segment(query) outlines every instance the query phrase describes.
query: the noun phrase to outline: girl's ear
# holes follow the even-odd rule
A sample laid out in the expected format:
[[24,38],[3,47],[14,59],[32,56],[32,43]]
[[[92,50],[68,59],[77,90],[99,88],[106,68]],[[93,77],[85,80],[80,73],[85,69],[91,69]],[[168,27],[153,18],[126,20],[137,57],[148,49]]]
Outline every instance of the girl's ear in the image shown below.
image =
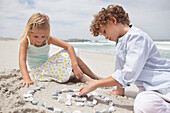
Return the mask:
[[117,22],[116,18],[113,17],[111,18],[114,24],[117,24]]

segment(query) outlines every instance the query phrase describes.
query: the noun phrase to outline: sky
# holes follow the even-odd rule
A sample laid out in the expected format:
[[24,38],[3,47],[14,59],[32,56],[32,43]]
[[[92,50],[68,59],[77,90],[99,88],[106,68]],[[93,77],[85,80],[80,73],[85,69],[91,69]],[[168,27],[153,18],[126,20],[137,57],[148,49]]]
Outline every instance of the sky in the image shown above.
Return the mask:
[[[169,30],[170,24],[170,0],[0,0],[0,37],[9,38],[15,38],[19,39],[24,31],[27,22],[31,15],[38,12],[46,14],[50,17],[51,35],[59,39],[65,40],[73,38],[88,39],[98,39],[92,36],[90,31],[89,31],[91,23],[93,19],[93,15],[98,13],[103,7],[105,8],[110,4],[123,6],[123,7],[129,15],[130,20],[133,25],[139,28],[148,33],[149,36],[154,40],[170,40],[170,34]],[[105,38],[99,35],[99,39],[101,38]]]

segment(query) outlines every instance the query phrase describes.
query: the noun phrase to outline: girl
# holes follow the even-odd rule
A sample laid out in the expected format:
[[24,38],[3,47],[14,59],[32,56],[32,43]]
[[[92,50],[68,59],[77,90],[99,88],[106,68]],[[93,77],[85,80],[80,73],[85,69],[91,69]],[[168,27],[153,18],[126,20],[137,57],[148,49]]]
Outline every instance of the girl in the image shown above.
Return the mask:
[[92,22],[91,28],[90,30],[94,36],[98,36],[100,34],[104,36],[111,41],[116,41],[116,62],[115,71],[112,76],[94,82],[81,88],[80,91],[79,96],[90,92],[94,90],[99,87],[117,86],[118,88],[117,93],[123,94],[122,88],[128,86],[133,83],[139,87],[139,93],[136,98],[134,104],[134,111],[137,113],[170,113],[170,64],[165,60],[161,57],[155,45],[150,37],[146,33],[139,29],[133,26],[129,26],[130,21],[128,15],[121,6],[115,5],[110,5],[107,9],[103,8],[98,14],[94,16],[94,20]]
[[[94,74],[84,63],[80,58],[76,57],[76,55],[74,49],[71,45],[52,36],[50,36],[50,29],[49,18],[48,16],[44,14],[36,13],[31,16],[27,23],[27,25],[23,34],[21,38],[22,40],[20,44],[19,57],[19,64],[22,76],[24,81],[22,82],[23,86],[29,87],[30,84],[36,84],[36,83],[32,81],[30,76],[29,75],[26,63],[26,59],[28,62],[28,64],[31,70],[31,74],[35,79],[36,80],[45,81],[49,81],[54,80],[60,83],[67,82],[69,79],[72,71],[72,69],[74,73],[76,78],[80,80],[82,82],[88,82],[95,81],[92,79],[99,79],[100,77]],[[64,48],[64,49],[55,54],[49,58],[49,54],[50,44],[51,44]],[[85,76],[84,73],[88,75],[89,77]]]

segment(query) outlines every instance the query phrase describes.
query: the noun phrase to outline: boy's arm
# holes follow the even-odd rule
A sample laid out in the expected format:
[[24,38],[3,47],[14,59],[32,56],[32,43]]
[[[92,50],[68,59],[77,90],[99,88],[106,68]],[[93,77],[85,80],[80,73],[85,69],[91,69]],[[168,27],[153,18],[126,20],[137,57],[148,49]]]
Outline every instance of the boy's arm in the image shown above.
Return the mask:
[[80,89],[80,92],[78,96],[81,96],[90,92],[98,88],[99,87],[106,87],[117,86],[122,85],[114,79],[112,78],[114,77],[107,77],[107,78],[96,81],[90,84],[85,86]]
[[24,86],[29,87],[30,84],[35,84],[36,86],[36,83],[32,82],[30,76],[29,76],[26,64],[26,60],[27,48],[28,44],[27,39],[25,39],[20,43],[19,56],[19,65],[23,79],[24,80],[22,84],[23,84],[23,88]]

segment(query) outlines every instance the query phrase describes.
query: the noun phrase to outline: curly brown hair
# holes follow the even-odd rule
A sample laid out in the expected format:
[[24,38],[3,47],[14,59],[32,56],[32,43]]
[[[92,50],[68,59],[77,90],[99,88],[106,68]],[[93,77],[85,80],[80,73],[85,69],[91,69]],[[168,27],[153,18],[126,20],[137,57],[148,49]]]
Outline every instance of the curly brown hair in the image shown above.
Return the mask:
[[99,29],[102,25],[103,26],[107,25],[111,18],[114,17],[116,19],[117,23],[120,23],[129,25],[130,23],[130,21],[128,15],[122,7],[118,5],[110,5],[105,9],[106,8],[102,8],[100,12],[98,14],[94,15],[94,18],[90,27],[90,31],[92,32],[92,35],[96,37],[96,36],[100,35]]

